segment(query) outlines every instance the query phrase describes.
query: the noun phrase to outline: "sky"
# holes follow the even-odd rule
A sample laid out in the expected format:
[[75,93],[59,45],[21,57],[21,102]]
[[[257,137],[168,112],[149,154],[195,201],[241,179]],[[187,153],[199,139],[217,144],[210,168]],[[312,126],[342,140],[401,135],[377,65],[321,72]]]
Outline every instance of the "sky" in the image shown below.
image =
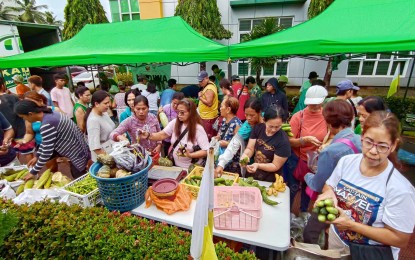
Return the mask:
[[[58,20],[64,21],[64,9],[67,3],[67,0],[37,0],[36,3],[38,5],[46,5],[48,6],[48,10],[51,11],[56,15]],[[111,20],[111,16],[109,4],[109,0],[100,0],[100,1],[106,12],[107,17],[110,22]]]

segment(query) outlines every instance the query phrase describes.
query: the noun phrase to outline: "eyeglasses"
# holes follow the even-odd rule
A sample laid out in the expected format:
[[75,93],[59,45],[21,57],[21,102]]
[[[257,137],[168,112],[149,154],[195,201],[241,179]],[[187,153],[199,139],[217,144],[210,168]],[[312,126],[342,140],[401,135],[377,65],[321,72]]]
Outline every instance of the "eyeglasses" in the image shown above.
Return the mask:
[[187,111],[178,111],[177,114],[180,115],[184,115],[189,112]]
[[364,139],[362,139],[362,146],[365,148],[371,150],[375,145],[377,152],[382,153],[387,153],[390,149],[391,147],[389,145],[383,144],[375,143],[372,141],[366,138]]

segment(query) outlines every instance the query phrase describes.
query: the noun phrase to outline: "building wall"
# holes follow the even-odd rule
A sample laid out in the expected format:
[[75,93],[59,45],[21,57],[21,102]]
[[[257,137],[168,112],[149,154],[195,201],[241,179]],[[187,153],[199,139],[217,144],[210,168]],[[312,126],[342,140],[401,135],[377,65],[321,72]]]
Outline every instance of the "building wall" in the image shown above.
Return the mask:
[[[225,28],[231,31],[233,35],[231,39],[217,41],[225,45],[239,43],[240,41],[239,21],[242,19],[248,19],[270,17],[293,17],[292,26],[302,23],[307,20],[307,11],[310,0],[299,4],[276,4],[259,6],[235,7],[230,7],[230,0],[218,0],[217,5],[222,16],[221,21]],[[288,63],[287,74],[289,78],[289,85],[299,86],[306,80],[310,71],[316,71],[323,79],[328,62],[309,59],[295,58],[291,58]],[[340,63],[337,70],[333,71],[331,84],[335,85],[340,81],[347,78],[358,83],[363,86],[389,86],[394,72],[390,68],[388,76],[378,76],[374,75],[362,76],[347,76],[348,66],[349,61],[347,60]],[[167,17],[174,16],[175,9],[179,0],[140,0],[140,7],[141,15],[146,17],[158,12],[158,7],[161,7],[161,17]],[[181,84],[198,84],[196,77],[199,71],[199,63],[186,66],[172,66],[171,76],[176,79]],[[412,62],[408,59],[404,68],[401,80],[401,86],[406,85]],[[213,73],[210,69],[213,64],[217,64],[223,71],[228,72],[228,67],[226,62],[222,61],[216,62],[208,62],[206,67],[209,74]],[[147,1],[157,4],[155,8],[145,12],[142,8]],[[238,74],[238,66],[237,61],[232,61],[231,74]],[[415,86],[415,80],[412,79],[411,86]],[[272,76],[263,76],[266,81]],[[273,76],[279,77],[278,74]],[[152,14],[144,14],[150,12]],[[414,77],[415,73],[411,76]]]

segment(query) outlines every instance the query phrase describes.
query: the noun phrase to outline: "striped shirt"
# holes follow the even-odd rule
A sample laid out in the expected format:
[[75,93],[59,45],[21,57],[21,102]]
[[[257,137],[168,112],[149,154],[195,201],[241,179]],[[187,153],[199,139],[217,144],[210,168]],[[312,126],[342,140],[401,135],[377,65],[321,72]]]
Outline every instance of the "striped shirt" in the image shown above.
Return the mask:
[[54,112],[52,113],[44,113],[40,129],[40,133],[42,137],[42,142],[38,150],[38,160],[31,172],[32,174],[36,174],[43,168],[47,161],[48,161],[57,154],[59,156],[66,157],[71,160],[71,162],[78,170],[83,171],[85,168],[90,157],[89,149],[81,131],[72,120],[71,120],[65,115],[58,112]]

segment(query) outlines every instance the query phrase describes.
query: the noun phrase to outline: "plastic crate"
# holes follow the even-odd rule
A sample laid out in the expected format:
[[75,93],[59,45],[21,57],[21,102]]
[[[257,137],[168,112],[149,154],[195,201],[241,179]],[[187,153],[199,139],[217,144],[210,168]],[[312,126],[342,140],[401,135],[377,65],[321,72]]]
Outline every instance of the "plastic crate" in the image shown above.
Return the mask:
[[109,210],[116,210],[122,212],[129,211],[141,205],[145,200],[145,195],[148,185],[148,171],[153,162],[149,156],[146,168],[138,172],[122,178],[101,178],[96,176],[97,172],[103,165],[99,163],[94,163],[90,168],[90,172],[93,177],[97,179],[98,187],[100,193],[104,204]]
[[[192,176],[196,175],[197,176],[202,176],[203,174],[204,168],[199,166],[197,166],[181,181],[181,185],[183,185],[192,195],[193,199],[197,199],[198,193],[200,189],[200,187],[192,185],[185,183],[185,180],[189,180]],[[233,180],[233,185],[238,182],[239,175],[234,173],[227,172],[223,172],[222,176],[220,176],[226,180],[227,179]]]
[[102,201],[100,193],[98,188],[95,189],[89,193],[84,195],[78,194],[65,189],[68,187],[70,187],[86,178],[87,177],[89,173],[87,173],[62,187],[62,191],[69,195],[69,199],[70,203],[74,203],[80,205],[84,207],[91,207],[96,205]]
[[213,210],[214,218],[214,228],[219,229],[245,231],[257,231],[259,227],[259,223],[262,216],[262,199],[259,188],[253,187],[243,187],[235,186],[229,187],[219,186],[214,188],[214,206]]

